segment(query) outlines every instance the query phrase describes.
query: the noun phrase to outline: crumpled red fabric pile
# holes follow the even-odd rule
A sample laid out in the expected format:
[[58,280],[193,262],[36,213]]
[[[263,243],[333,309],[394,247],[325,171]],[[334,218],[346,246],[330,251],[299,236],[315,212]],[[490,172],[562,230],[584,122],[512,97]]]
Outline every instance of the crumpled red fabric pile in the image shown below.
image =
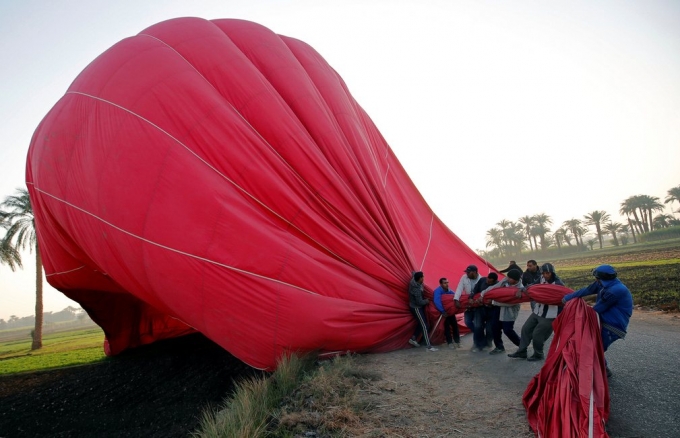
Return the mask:
[[523,396],[523,401],[530,426],[538,437],[608,437],[605,424],[609,416],[610,401],[598,314],[581,299],[577,298],[569,301],[553,324],[554,336],[545,364],[540,371],[530,382]]

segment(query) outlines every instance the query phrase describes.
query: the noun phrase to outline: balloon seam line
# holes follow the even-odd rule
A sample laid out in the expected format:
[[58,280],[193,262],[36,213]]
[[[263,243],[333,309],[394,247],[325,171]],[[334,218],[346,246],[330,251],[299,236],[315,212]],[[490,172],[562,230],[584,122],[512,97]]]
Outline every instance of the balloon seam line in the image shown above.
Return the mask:
[[315,295],[320,295],[305,288],[279,280],[268,277],[221,263],[210,259],[185,252],[153,241],[121,228],[86,210],[47,192],[37,187],[33,183],[27,182],[27,184],[32,184],[36,191],[52,198],[88,215],[117,230],[132,237],[152,245],[183,255],[199,260],[207,262],[233,271],[238,272],[274,282],[287,286]]
[[424,264],[426,258],[428,253],[429,249],[431,243],[433,226],[434,214],[432,214],[431,219],[429,234],[428,244],[421,264],[420,269],[422,271]]
[[[283,158],[260,133],[241,113],[232,103],[225,99],[225,100],[236,114],[246,123],[253,133],[255,133],[269,148],[272,152],[278,156],[280,160],[286,164],[289,169],[293,172],[300,181],[304,181],[304,180],[288,161]],[[320,243],[304,232],[287,220],[262,203],[236,184],[220,173],[217,169],[212,169],[250,196],[266,208],[299,231],[322,248],[342,262],[353,268],[358,270],[358,268],[348,261]],[[149,37],[157,41],[173,51],[185,62],[210,86],[217,91],[220,96],[222,95],[212,82],[211,82],[188,60],[177,50],[169,44],[158,37],[149,34],[141,33],[137,36]],[[296,59],[307,75],[308,73],[297,58]],[[319,94],[319,98],[326,103],[320,93]],[[327,200],[320,196],[319,197],[327,204]],[[374,163],[377,169],[377,161]],[[315,85],[311,79],[310,77],[310,82]],[[182,144],[186,149],[191,150],[185,146]],[[168,132],[167,134],[174,139]],[[212,168],[207,162],[206,164]],[[157,128],[162,130],[160,127]],[[145,119],[140,116],[140,118]],[[154,124],[149,121],[149,123]]]
[[[304,180],[298,172],[294,168],[262,135],[243,115],[228,99],[223,99],[241,119],[246,123],[253,133],[257,135],[281,161],[286,164],[290,171],[297,177],[300,182],[304,182]],[[211,82],[190,62],[172,46],[157,37],[147,34],[140,34],[137,36],[145,36],[154,39],[172,50],[190,66],[194,69],[195,72],[205,80],[207,84],[217,91],[220,96],[224,98],[224,97],[215,86],[212,82]],[[351,266],[355,267],[340,257],[336,254],[324,247],[324,248],[344,262]],[[318,197],[326,203],[328,203],[323,197]],[[297,117],[298,122],[302,123]],[[317,191],[311,190],[313,192],[318,193]]]
[[83,265],[77,268],[65,271],[51,273],[49,274],[45,273],[47,274],[44,276],[48,277],[56,275],[60,275],[70,273],[81,269],[85,267],[85,265]]
[[387,168],[385,174],[385,176],[383,180],[383,188],[386,188],[386,184],[388,175],[389,173],[390,168],[390,164],[388,161],[387,166]]
[[268,206],[242,187],[222,173],[192,150],[185,145],[171,134],[149,120],[138,114],[124,107],[115,103],[99,97],[76,91],[69,91],[65,94],[77,94],[107,103],[124,111],[144,121],[166,135],[193,155],[199,160],[246,195],[276,216],[295,229],[342,262],[358,270],[358,268],[322,244]]
[[[237,115],[250,127],[251,131],[257,135],[269,148],[275,154],[279,157],[279,158],[300,181],[304,183],[304,180],[288,161],[275,150],[271,145],[252,125],[232,103],[225,99],[225,100]],[[222,96],[214,85],[190,62],[182,54],[169,44],[161,39],[152,35],[141,33],[137,35],[151,38],[166,46],[173,51],[189,65],[208,84]],[[340,127],[337,118],[337,114],[333,113],[328,106],[326,101],[307,71],[304,66],[295,55],[287,44],[282,40],[307,76],[317,92],[321,101],[325,104],[330,113],[334,116],[335,123]],[[292,224],[281,216],[281,219],[285,221],[317,244],[329,253],[336,257],[337,259],[351,267],[358,270],[357,267],[317,241]],[[373,160],[374,168],[379,169],[378,163],[372,149],[369,148]],[[319,192],[312,190],[312,192],[317,193],[319,197],[324,203],[328,204],[327,200],[321,196]],[[347,142],[346,136],[343,130],[339,129],[343,134],[343,136]],[[386,173],[383,188],[386,186],[387,173]],[[385,158],[389,153],[389,148],[386,152]],[[270,211],[278,216],[271,208]],[[295,113],[297,119],[302,123],[297,116]],[[389,162],[387,171],[389,171]],[[214,169],[218,174],[218,170]],[[261,204],[267,208],[264,204]]]

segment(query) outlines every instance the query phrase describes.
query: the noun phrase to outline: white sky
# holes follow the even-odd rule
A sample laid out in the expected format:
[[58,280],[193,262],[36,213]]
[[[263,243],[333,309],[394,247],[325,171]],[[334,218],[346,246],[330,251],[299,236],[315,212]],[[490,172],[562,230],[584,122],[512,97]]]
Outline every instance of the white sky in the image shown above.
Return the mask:
[[[667,190],[680,184],[680,1],[488,1],[320,0],[261,1],[76,0],[53,2],[29,0],[0,0],[0,199],[24,184],[25,155],[34,129],[82,69],[107,48],[157,22],[176,17],[239,18],[258,22],[276,33],[301,39],[316,49],[344,79],[353,95],[369,114],[437,215],[473,249],[485,249],[485,233],[499,221],[544,212],[552,217],[556,225],[594,210],[606,210],[617,220],[619,203],[631,195],[644,194],[665,198]],[[25,270],[14,273],[0,266],[0,318],[34,314],[34,268],[32,255],[24,254]],[[46,284],[45,311],[57,311],[73,303]]]

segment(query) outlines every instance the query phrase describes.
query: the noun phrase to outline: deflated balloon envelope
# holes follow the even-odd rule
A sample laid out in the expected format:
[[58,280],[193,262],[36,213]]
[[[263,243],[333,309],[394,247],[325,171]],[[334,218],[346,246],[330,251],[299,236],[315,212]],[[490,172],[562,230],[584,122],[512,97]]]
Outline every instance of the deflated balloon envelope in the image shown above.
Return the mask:
[[[27,180],[35,215],[40,249],[49,283],[80,304],[105,331],[110,354],[161,339],[199,331],[251,366],[272,369],[281,355],[288,352],[380,352],[404,347],[414,328],[406,288],[413,270],[424,270],[429,291],[441,276],[450,276],[454,285],[467,264],[484,263],[433,214],[366,113],[354,100],[340,76],[308,45],[248,21],[183,18],[159,23],[109,48],[82,72],[37,128],[28,153]],[[395,105],[399,105],[399,90],[395,90]]]

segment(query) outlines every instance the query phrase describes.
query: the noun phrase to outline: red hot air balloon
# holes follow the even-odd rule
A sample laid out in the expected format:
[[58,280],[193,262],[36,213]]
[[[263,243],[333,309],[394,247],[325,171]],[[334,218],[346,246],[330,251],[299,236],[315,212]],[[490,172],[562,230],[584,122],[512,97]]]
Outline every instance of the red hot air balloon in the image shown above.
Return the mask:
[[485,264],[433,214],[366,113],[353,98],[340,76],[308,45],[248,21],[181,18],[160,23],[118,43],[94,60],[77,78],[36,129],[27,157],[27,180],[35,215],[39,243],[49,283],[79,303],[104,330],[110,355],[157,340],[199,331],[251,366],[271,370],[286,352],[381,352],[405,347],[415,325],[408,308],[407,285],[413,270],[424,270],[427,286],[436,286],[441,275],[457,280],[467,264]]

